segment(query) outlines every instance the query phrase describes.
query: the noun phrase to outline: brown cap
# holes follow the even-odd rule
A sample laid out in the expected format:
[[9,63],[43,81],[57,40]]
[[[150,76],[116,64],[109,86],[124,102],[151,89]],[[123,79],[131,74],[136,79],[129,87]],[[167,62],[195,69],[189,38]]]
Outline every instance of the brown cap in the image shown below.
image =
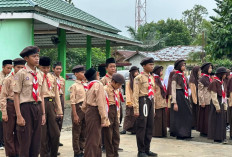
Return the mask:
[[140,69],[136,66],[132,66],[129,71],[130,72],[134,70],[138,70]]
[[30,55],[35,54],[40,52],[40,49],[36,46],[29,46],[25,48],[24,48],[22,52],[20,54],[21,57],[23,58]]
[[224,67],[219,67],[218,69],[217,67],[216,74],[223,73],[227,73],[227,69]]
[[174,64],[174,69],[178,68],[177,67],[180,63],[186,61],[183,59],[178,59]]
[[113,80],[118,83],[123,84],[125,83],[125,79],[124,78],[121,74],[117,73],[116,73],[112,75],[112,80]]
[[155,62],[153,58],[151,57],[146,57],[148,58],[144,58],[140,63],[141,66],[151,63],[154,63]]
[[22,58],[17,58],[13,60],[13,64],[14,66],[19,65],[25,65],[26,61]]
[[73,67],[72,71],[73,73],[77,73],[83,71],[85,71],[85,67],[81,65],[75,65],[77,66]]

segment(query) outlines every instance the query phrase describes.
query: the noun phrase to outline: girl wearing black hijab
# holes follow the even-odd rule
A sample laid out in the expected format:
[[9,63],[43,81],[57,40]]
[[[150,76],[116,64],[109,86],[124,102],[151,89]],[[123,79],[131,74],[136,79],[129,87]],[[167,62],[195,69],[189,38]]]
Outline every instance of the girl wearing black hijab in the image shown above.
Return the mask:
[[212,79],[210,75],[212,71],[213,67],[214,66],[210,63],[204,63],[201,67],[201,77],[199,81],[198,88],[199,107],[199,112],[198,116],[197,129],[200,133],[201,136],[207,136],[208,132],[208,125],[209,113],[211,105],[210,106],[211,95],[208,89],[209,86],[212,81]]
[[186,62],[182,59],[175,61],[175,66],[174,66],[177,71],[175,73],[172,78],[172,108],[174,111],[174,116],[173,114],[174,121],[171,121],[172,125],[174,129],[173,131],[177,138],[178,139],[182,139],[191,138],[192,118],[192,113],[189,100],[188,88],[187,79],[185,75],[184,74]]
[[219,143],[223,142],[227,143],[226,140],[226,120],[227,102],[225,89],[223,83],[223,79],[225,79],[227,71],[226,72],[226,68],[222,67],[221,67],[216,70],[216,76],[211,84],[210,84],[208,89],[210,92],[212,100],[211,101],[211,106],[209,114],[208,136],[209,139],[213,139],[215,142],[219,142]]
[[199,78],[201,74],[200,67],[198,66],[194,66],[192,70],[190,76],[189,82],[189,86],[191,90],[191,95],[190,97],[192,109],[193,119],[193,126],[191,127],[196,128],[197,126],[197,121],[199,105],[198,102],[198,84]]
[[126,92],[125,90],[126,96],[126,115],[124,119],[123,129],[124,130],[119,133],[124,134],[126,134],[126,131],[131,132],[133,134],[137,133],[136,132],[136,124],[135,126],[136,117],[134,116],[133,101],[133,89],[134,79],[139,73],[139,68],[133,65],[129,71],[130,72],[129,76],[129,80],[126,84]]
[[154,90],[155,103],[154,107],[155,109],[154,126],[153,133],[153,137],[166,137],[167,135],[167,121],[165,108],[167,108],[167,92],[166,87],[162,78],[161,77],[163,74],[163,67],[161,66],[155,66],[154,70],[153,71],[153,76],[155,81]]

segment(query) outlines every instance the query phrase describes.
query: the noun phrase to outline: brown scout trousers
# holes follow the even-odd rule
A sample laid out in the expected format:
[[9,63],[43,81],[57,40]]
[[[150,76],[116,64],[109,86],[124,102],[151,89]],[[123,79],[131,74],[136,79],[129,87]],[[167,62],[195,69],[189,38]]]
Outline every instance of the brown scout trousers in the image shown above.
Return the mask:
[[18,140],[19,142],[19,156],[22,157],[38,157],[40,149],[41,134],[41,130],[42,116],[41,102],[35,103],[37,102],[26,102],[28,103],[24,103],[20,104],[20,108],[22,116],[24,119],[26,123],[26,125],[24,126],[16,126]]
[[59,145],[59,141],[60,133],[59,127],[56,121],[55,103],[53,98],[45,98],[45,108],[46,124],[42,126],[42,130],[41,145],[40,156],[43,157],[56,157],[57,155]]
[[8,121],[6,122],[3,121],[3,126],[4,138],[5,150],[6,156],[12,157],[13,156],[19,155],[19,145],[17,137],[16,126],[16,114],[14,105],[14,101],[9,99],[7,101],[7,109]]
[[74,124],[73,119],[73,114],[72,117],[72,136],[73,134],[72,138],[74,155],[79,155],[77,154],[83,153],[83,152],[85,145],[86,137],[86,133],[85,128],[86,130],[85,115],[83,111],[82,111],[80,106],[81,106],[83,102],[79,103],[74,106],[76,106],[76,110],[78,117],[79,115],[80,123],[76,124]]
[[[63,93],[61,96],[60,94],[60,99],[63,113],[64,116],[64,98]],[[61,131],[63,123],[63,119],[64,117],[61,119],[57,120],[59,127],[60,131]]]
[[104,140],[106,152],[106,157],[117,157],[119,156],[118,151],[120,141],[119,128],[119,122],[117,114],[117,109],[116,105],[110,105],[108,115],[108,117],[110,121],[110,126],[108,127],[103,128],[104,134]]
[[[147,95],[143,97],[139,97],[139,117],[137,118],[136,125],[137,126],[136,135],[138,151],[141,152],[145,152],[150,151],[150,144],[152,137],[153,128],[154,120],[154,107],[153,100],[150,100]],[[148,116],[144,115],[144,105],[147,104],[147,115]]]
[[86,126],[86,143],[85,148],[84,157],[102,157],[101,142],[101,129],[102,131],[101,122],[101,118],[98,110],[98,106],[87,106],[87,110],[85,114]]

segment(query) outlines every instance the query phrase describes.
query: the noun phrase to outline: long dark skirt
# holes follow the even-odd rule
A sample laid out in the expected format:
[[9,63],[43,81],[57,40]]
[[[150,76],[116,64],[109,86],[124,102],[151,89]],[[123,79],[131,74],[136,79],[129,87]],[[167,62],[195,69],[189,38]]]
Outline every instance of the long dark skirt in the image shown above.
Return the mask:
[[167,135],[167,128],[166,117],[166,113],[165,108],[160,108],[162,109],[156,109],[156,114],[154,118],[154,124],[153,133],[153,137],[166,137]]
[[171,125],[173,130],[172,130],[174,134],[178,137],[182,138],[186,138],[191,137],[192,119],[192,114],[189,100],[185,98],[184,91],[181,89],[177,89],[176,92],[176,98],[178,107],[178,111],[177,112],[173,110],[174,104],[172,104],[173,115],[173,119],[171,119]]
[[209,114],[211,106],[212,105],[205,105],[205,107],[204,108],[200,106],[199,107],[198,122],[197,131],[198,131],[203,134],[207,135],[208,133],[208,128]]
[[228,117],[229,117],[230,131],[230,139],[232,136],[232,107],[228,107],[228,111],[229,115]]
[[216,109],[211,100],[211,108],[209,113],[209,117],[208,134],[208,138],[211,139],[219,141],[222,141],[226,139],[226,112],[224,110],[224,106],[225,105],[221,104],[222,100],[222,97],[218,96],[218,100],[220,107],[221,112],[219,113],[216,112]]
[[198,127],[197,121],[198,123],[197,119],[198,120],[199,104],[197,104],[193,103],[192,97],[190,97],[191,105],[192,109],[192,113],[193,119],[192,128],[197,130],[197,125]]
[[167,115],[166,113],[167,119],[167,127],[170,128],[170,108],[167,108]]
[[124,119],[123,130],[134,133],[136,133],[136,125],[135,120],[136,122],[136,117],[134,115],[134,109],[135,108],[126,106],[126,115]]
[[169,117],[170,115],[169,119],[170,127],[169,128],[170,136],[175,136],[174,132],[175,130],[175,121],[174,116],[175,112],[173,108],[174,106],[174,104],[171,104],[171,108],[169,110]]

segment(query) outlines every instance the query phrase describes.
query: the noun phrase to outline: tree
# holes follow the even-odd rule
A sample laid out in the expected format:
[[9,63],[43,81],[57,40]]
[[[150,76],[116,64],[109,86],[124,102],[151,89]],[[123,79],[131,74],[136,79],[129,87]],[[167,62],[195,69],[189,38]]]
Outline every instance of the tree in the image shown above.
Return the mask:
[[197,35],[198,34],[202,32],[201,27],[204,17],[204,16],[208,15],[208,13],[207,9],[203,6],[199,5],[195,5],[193,8],[194,9],[187,10],[182,13],[183,17],[183,20],[186,25],[188,28],[193,38],[195,38]]
[[184,24],[182,20],[167,19],[166,23],[164,20],[162,20],[158,21],[155,25],[156,29],[160,35],[167,34],[169,35],[165,41],[165,46],[169,46],[186,45],[190,45],[192,39],[189,31],[185,24]]
[[228,58],[232,59],[232,35],[231,37],[232,31],[232,1],[230,0],[215,0],[218,8],[213,10],[218,14],[216,17],[210,17],[212,20],[212,32],[210,33],[209,40],[210,38],[209,44],[206,48],[206,50],[211,57],[211,59],[215,59]]

